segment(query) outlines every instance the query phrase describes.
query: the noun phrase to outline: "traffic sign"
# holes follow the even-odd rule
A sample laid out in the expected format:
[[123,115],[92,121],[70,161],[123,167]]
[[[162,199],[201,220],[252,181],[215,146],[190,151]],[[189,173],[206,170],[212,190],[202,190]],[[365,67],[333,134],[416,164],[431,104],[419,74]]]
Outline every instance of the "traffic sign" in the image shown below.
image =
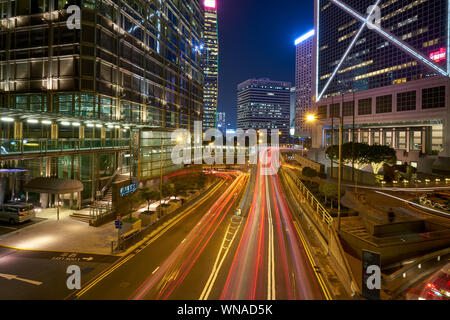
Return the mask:
[[122,229],[123,223],[121,220],[116,220],[115,223],[115,228],[118,229]]

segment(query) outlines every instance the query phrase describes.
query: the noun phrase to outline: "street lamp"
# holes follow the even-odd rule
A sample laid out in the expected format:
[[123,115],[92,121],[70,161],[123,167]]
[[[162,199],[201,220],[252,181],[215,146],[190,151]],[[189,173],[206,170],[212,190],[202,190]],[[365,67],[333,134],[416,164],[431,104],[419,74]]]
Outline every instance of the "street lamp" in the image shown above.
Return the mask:
[[[338,178],[338,231],[340,234],[341,226],[341,191],[342,169],[342,137],[343,117],[341,116],[336,116],[338,117],[334,117],[339,119],[339,157]],[[306,118],[307,122],[313,122],[317,120],[316,116],[312,114],[308,114]],[[333,172],[331,172],[331,173],[333,177]]]

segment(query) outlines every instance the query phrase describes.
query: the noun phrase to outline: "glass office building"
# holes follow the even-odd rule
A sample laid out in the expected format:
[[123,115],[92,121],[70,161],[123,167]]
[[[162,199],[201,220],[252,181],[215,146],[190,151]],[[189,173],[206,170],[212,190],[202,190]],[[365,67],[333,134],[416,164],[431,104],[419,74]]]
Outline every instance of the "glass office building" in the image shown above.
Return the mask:
[[[331,96],[383,87],[387,86],[444,74],[426,64],[421,62],[422,57],[444,72],[448,70],[448,60],[443,56],[438,59],[438,52],[448,52],[449,43],[448,39],[449,25],[449,0],[390,0],[380,1],[379,6],[380,27],[385,33],[381,34],[378,30],[367,27],[357,36],[363,21],[359,20],[352,12],[366,19],[370,8],[375,2],[371,0],[340,0],[335,2],[327,0],[318,0],[316,13],[317,33],[317,54],[316,95],[319,99]],[[350,46],[351,48],[343,62],[339,65],[341,59]],[[385,36],[388,35],[398,41],[391,41]],[[410,53],[406,52],[410,48]]]
[[[449,45],[449,0],[413,0],[401,1],[393,0],[379,1],[378,8],[373,7],[375,1],[347,0],[315,0],[315,24],[316,40],[314,50],[314,84],[315,98],[314,109],[321,121],[313,128],[313,148],[323,148],[339,142],[337,130],[338,117],[342,117],[344,124],[344,142],[355,141],[372,144],[386,144],[396,149],[398,160],[416,165],[420,162],[431,168],[430,162],[425,161],[427,156],[450,156],[450,121],[449,117],[450,65],[448,57]],[[374,24],[364,24],[372,11]]]
[[217,124],[218,91],[219,61],[219,50],[218,27],[217,5],[216,0],[204,0],[205,16],[205,21],[203,41],[203,69],[205,78],[204,87],[204,105],[203,126],[204,130],[209,129],[216,128]]
[[290,107],[291,83],[287,82],[273,81],[266,78],[260,79],[250,79],[238,85],[238,129],[246,130],[251,129],[257,130],[264,129],[268,130],[268,135],[272,131],[279,131],[281,134],[280,139],[280,143],[288,143],[290,135]]
[[[162,150],[164,174],[179,169],[169,160],[173,144],[169,134],[178,127],[193,130],[193,122],[202,120],[203,106],[203,80],[200,45],[204,21],[204,11],[199,0],[182,1],[170,0],[38,0],[0,0],[0,131],[1,147],[0,164],[2,168],[22,168],[26,173],[19,180],[27,180],[37,177],[55,177],[61,179],[75,179],[83,182],[82,201],[93,201],[100,190],[116,175],[126,175],[141,182],[160,175]],[[71,4],[81,7],[81,22],[79,28],[73,25],[69,28],[72,14],[66,11]],[[14,185],[15,194],[22,194],[21,186],[24,182],[13,184],[9,182],[6,187]]]

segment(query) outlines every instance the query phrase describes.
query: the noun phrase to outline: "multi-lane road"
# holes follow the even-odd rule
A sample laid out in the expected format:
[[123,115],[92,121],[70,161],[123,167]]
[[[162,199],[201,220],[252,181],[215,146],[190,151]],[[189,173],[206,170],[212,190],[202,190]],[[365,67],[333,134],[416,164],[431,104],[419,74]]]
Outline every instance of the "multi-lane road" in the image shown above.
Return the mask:
[[[331,298],[322,278],[315,271],[312,265],[312,257],[293,214],[290,210],[285,197],[277,174],[268,175],[263,172],[272,167],[271,152],[267,152],[264,160],[253,171],[253,183],[248,184],[249,174],[228,172],[228,183],[215,191],[213,195],[172,224],[164,234],[143,244],[136,252],[121,261],[70,298],[85,299],[189,299],[235,299],[244,300],[261,299],[265,300],[284,299],[327,299]],[[251,203],[249,212],[243,216],[236,215],[236,209],[248,198]],[[254,189],[249,190],[250,197],[243,197],[247,185]]]
[[[272,160],[273,155],[271,151],[264,154],[264,160],[248,172],[226,171],[218,173],[223,180],[183,212],[162,226],[128,253],[120,258],[112,256],[86,257],[80,254],[68,256],[64,253],[24,252],[7,249],[0,250],[0,262],[7,272],[0,279],[10,287],[11,298],[90,299],[106,299],[157,300],[161,299],[206,300],[229,299],[233,300],[318,299],[331,299],[330,295],[321,276],[314,267],[313,258],[294,214],[290,209]],[[67,275],[64,268],[73,263],[82,265],[82,289],[71,292],[65,286]],[[14,270],[27,277],[15,277]],[[13,267],[20,263],[20,269]],[[69,257],[77,257],[76,262]],[[243,209],[240,214],[238,208]]]

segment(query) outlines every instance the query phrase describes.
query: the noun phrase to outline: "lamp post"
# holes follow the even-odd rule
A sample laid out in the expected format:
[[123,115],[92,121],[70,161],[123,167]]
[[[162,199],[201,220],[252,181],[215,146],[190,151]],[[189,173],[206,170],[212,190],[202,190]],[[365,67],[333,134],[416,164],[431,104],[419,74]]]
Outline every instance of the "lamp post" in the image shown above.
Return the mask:
[[[339,117],[334,117],[339,119],[339,156],[338,177],[338,232],[340,232],[341,228],[341,197],[342,175],[342,135],[343,121],[343,117],[341,116],[337,116]],[[313,122],[317,120],[317,116],[311,114],[307,116],[307,122]]]

